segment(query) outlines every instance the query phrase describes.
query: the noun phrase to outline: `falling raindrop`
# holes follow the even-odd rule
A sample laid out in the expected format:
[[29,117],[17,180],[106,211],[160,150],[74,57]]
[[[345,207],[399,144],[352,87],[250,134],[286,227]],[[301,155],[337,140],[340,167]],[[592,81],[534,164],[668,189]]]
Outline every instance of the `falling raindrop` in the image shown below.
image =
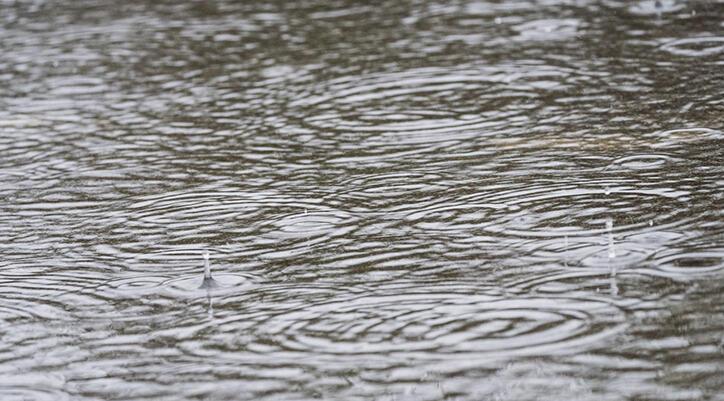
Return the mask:
[[617,284],[617,280],[615,276],[611,276],[609,280],[610,286],[610,294],[613,296],[617,296],[619,292],[619,289]]
[[606,227],[608,234],[608,257],[611,264],[611,275],[613,278],[616,274],[616,266],[610,261],[616,257],[614,240],[612,231],[613,229],[613,221],[611,217],[608,217],[606,221]]
[[214,315],[213,302],[210,291],[207,291],[207,296],[206,294],[207,300],[207,311],[208,317],[209,319],[213,319]]

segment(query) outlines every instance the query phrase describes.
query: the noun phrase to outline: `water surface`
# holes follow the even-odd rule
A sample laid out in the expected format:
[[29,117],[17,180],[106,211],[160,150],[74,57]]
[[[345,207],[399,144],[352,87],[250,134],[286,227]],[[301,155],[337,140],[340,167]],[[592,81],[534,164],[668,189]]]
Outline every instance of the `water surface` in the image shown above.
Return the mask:
[[[0,1],[0,289],[0,399],[5,400],[618,400],[724,400],[724,221],[721,210],[724,181],[724,6],[718,1],[391,1],[373,5],[349,1],[239,2],[211,2]],[[208,249],[218,289],[201,289],[204,251]]]

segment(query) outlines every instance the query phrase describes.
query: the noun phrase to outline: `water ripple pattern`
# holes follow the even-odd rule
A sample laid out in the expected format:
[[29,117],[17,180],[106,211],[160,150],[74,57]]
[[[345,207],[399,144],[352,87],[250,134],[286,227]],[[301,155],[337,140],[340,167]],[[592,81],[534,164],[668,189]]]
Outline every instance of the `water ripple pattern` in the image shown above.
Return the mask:
[[86,0],[0,1],[0,326],[0,401],[57,400],[87,401],[224,400],[536,400],[632,400],[723,401],[724,263],[723,2],[716,1],[644,0],[518,0],[386,0],[370,5],[363,2],[307,0],[281,2],[214,0],[183,2]]
[[278,345],[280,352],[323,353],[338,355],[386,355],[428,353],[433,359],[449,354],[462,359],[469,358],[476,353],[491,356],[568,352],[595,344],[621,330],[624,321],[622,312],[604,300],[533,297],[503,297],[491,294],[457,293],[448,288],[443,293],[421,292],[416,288],[409,289],[396,287],[391,291],[368,291],[339,295],[321,302],[306,303],[281,314],[274,314],[260,322],[253,330]]

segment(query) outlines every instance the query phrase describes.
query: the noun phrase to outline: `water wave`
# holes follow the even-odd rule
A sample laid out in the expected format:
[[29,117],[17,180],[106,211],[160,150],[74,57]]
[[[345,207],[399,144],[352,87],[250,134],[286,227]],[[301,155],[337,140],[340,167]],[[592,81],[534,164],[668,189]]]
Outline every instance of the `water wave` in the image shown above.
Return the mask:
[[[444,286],[445,291],[423,290],[414,287],[392,286],[388,289],[379,288],[356,291],[342,291],[307,293],[297,301],[287,295],[271,304],[271,300],[283,296],[272,289],[259,303],[239,316],[226,315],[222,319],[227,327],[242,326],[254,337],[246,336],[243,347],[252,352],[296,353],[305,354],[310,352],[343,356],[366,355],[417,355],[444,355],[468,358],[473,354],[506,356],[523,354],[564,353],[571,350],[596,346],[625,327],[625,320],[619,308],[602,299],[595,299],[535,296],[503,296],[492,291],[471,292]],[[210,356],[211,349],[194,351]]]

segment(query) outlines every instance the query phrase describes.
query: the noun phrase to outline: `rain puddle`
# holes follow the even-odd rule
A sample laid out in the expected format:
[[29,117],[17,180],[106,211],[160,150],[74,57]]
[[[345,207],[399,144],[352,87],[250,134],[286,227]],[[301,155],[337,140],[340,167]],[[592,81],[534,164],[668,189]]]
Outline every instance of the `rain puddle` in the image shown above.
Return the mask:
[[0,401],[195,400],[724,400],[724,257],[723,180],[724,5],[717,1],[642,0],[568,1],[387,1],[372,5],[310,0],[279,2],[210,0],[189,2],[4,1],[0,7],[0,309]]

